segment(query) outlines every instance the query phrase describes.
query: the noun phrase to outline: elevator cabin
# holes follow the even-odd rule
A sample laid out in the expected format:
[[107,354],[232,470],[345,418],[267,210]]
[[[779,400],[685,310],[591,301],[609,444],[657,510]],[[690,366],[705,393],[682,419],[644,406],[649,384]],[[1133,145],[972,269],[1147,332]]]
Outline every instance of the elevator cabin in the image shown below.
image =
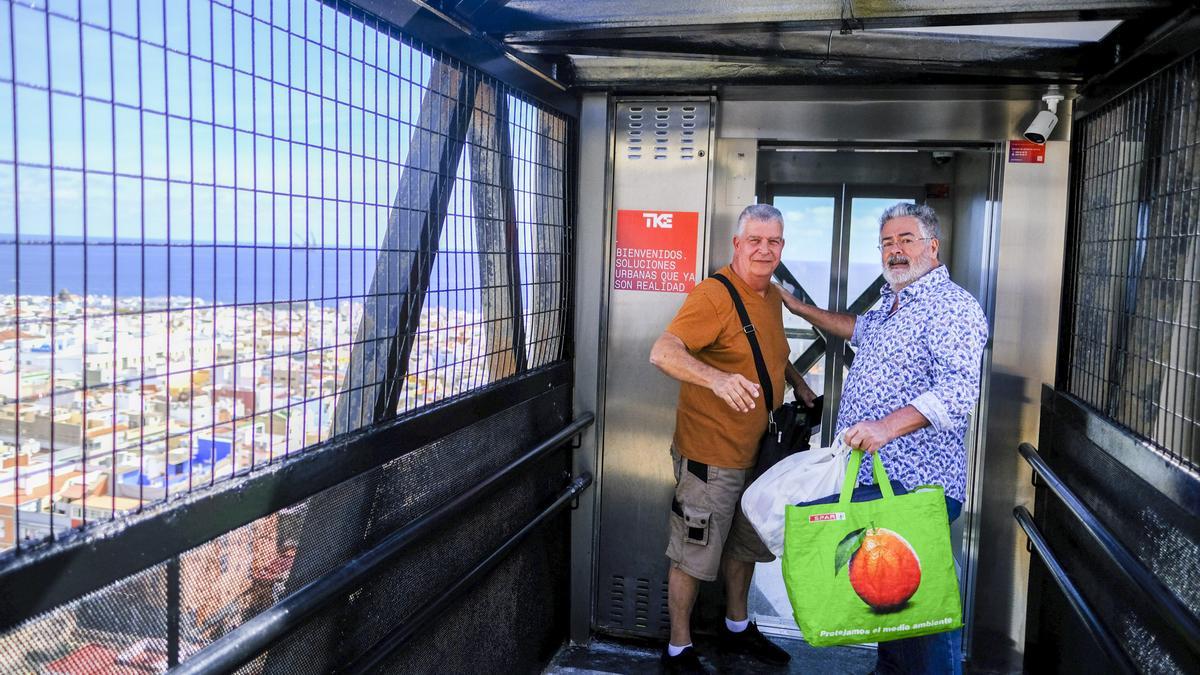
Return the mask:
[[[976,592],[982,583],[1009,602],[1020,602],[1023,552],[1006,506],[1027,487],[1009,479],[1012,447],[1036,431],[1029,422],[1038,383],[1052,378],[1067,186],[1067,141],[1053,140],[1028,157],[1009,146],[1030,100],[1020,92],[942,92],[939,100],[906,101],[900,92],[878,92],[870,101],[851,91],[795,92],[779,101],[777,89],[769,100],[753,90],[727,97],[649,98],[585,97],[581,130],[584,156],[606,157],[607,194],[581,197],[581,213],[606,213],[602,241],[580,241],[580,269],[595,268],[596,287],[580,289],[581,314],[593,292],[602,327],[595,343],[580,337],[580,364],[587,349],[596,349],[596,370],[580,366],[577,396],[586,400],[594,384],[599,428],[592,457],[600,487],[594,513],[585,507],[576,512],[576,537],[576,562],[584,564],[582,551],[594,551],[595,579],[587,609],[576,603],[573,630],[579,640],[584,629],[615,636],[663,637],[668,629],[666,535],[674,479],[669,454],[678,384],[648,364],[649,350],[695,284],[730,261],[737,215],[749,203],[771,203],[784,214],[786,242],[775,281],[824,308],[859,314],[877,304],[882,283],[877,221],[884,208],[899,201],[926,203],[938,212],[942,227],[940,257],[955,281],[976,297],[987,316],[991,336],[984,352],[980,399],[967,431],[968,494],[964,512],[952,529],[965,612],[964,649],[981,633],[1002,650],[1020,644],[1020,629],[1012,619],[1024,609],[990,604]],[[842,382],[855,357],[851,346],[783,310],[793,362],[824,401],[823,416],[810,441],[811,448],[833,445]],[[764,632],[799,638],[777,562],[756,566],[749,610]],[[719,584],[704,584],[698,604],[698,631],[720,620],[723,607]],[[1038,327],[1004,321],[1005,309],[1016,303],[1036,307],[1047,320]],[[639,261],[638,252],[648,249],[669,263]],[[1010,398],[1003,415],[991,403],[998,394]],[[1017,349],[1018,334],[1040,337]],[[981,557],[981,540],[992,545]]]

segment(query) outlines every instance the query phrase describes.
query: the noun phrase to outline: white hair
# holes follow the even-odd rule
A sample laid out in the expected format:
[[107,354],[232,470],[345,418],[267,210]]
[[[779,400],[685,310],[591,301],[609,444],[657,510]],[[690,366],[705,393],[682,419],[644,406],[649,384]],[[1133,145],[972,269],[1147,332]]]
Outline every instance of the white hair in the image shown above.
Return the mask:
[[739,237],[744,236],[746,223],[751,220],[768,221],[778,221],[782,227],[784,222],[782,214],[778,208],[768,204],[754,204],[744,208],[738,218],[737,227],[734,235]]
[[935,211],[927,205],[904,202],[900,202],[888,208],[880,215],[879,228],[881,231],[883,227],[890,219],[905,217],[912,217],[917,220],[923,237],[933,239],[940,239],[940,223]]

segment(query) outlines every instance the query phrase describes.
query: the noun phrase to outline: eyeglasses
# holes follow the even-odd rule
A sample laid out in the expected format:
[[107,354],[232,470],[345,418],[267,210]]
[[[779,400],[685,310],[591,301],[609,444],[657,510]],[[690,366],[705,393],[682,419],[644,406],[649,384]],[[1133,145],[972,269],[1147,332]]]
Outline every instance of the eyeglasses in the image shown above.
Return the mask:
[[934,239],[933,237],[916,238],[908,236],[903,236],[894,240],[886,240],[877,245],[877,250],[883,251],[897,245],[904,249],[908,249],[914,244],[919,241],[928,241]]

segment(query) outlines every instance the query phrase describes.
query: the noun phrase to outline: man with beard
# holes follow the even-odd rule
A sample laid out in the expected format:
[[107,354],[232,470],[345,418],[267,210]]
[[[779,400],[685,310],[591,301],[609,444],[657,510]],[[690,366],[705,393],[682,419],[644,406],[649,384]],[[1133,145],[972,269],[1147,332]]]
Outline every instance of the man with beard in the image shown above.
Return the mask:
[[744,306],[758,340],[769,377],[773,401],[765,401],[747,334],[727,287],[711,276],[695,287],[651,350],[650,363],[681,383],[672,449],[676,486],[670,515],[668,597],[671,636],[660,660],[669,673],[708,673],[692,646],[690,620],[700,581],[713,581],[721,571],[725,577],[726,619],[718,628],[718,638],[724,651],[747,654],[776,667],[788,663],[790,655],[763,636],[748,616],[748,592],[756,562],[770,562],[776,557],[765,547],[738,506],[757,456],[759,441],[767,427],[769,410],[782,404],[785,379],[793,384],[799,397],[811,406],[814,395],[789,360],[789,346],[783,329],[781,294],[770,282],[784,245],[782,213],[770,205],[753,204],[742,211],[733,240],[733,262],[717,272],[733,285]]
[[[861,316],[825,311],[783,293],[786,307],[820,329],[851,341],[857,352],[843,389],[836,427],[847,444],[879,455],[898,493],[921,485],[940,484],[945,490],[949,521],[959,516],[965,496],[966,472],[965,434],[970,415],[978,399],[982,350],[989,334],[980,304],[965,290],[951,281],[945,267],[938,261],[940,226],[935,211],[924,205],[900,203],[888,208],[880,218],[879,246],[886,285],[881,291],[882,302]],[[928,636],[880,643],[876,673],[961,673],[961,630]],[[869,461],[863,463],[859,484],[873,483]]]

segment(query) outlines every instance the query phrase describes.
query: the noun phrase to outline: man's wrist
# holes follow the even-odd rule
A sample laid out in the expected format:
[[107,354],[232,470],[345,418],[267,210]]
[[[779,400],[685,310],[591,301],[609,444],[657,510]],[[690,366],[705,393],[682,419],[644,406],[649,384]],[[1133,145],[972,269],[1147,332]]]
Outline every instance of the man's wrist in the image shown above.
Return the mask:
[[885,445],[899,436],[893,423],[889,416],[880,420],[883,427],[884,435],[884,440],[883,444]]

